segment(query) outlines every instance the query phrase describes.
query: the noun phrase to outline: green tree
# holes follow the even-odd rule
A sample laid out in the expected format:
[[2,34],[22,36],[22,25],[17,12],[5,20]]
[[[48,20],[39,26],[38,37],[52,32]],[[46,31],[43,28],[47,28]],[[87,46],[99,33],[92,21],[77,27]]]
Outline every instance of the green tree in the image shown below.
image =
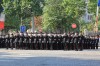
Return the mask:
[[3,8],[1,4],[2,4],[2,0],[0,0],[0,14],[3,10]]
[[[4,13],[5,13],[7,18],[6,21],[12,20],[11,21],[14,19],[16,19],[16,20],[12,22],[16,22],[14,23],[10,23],[14,25],[12,26],[17,26],[16,25],[17,22],[19,22],[19,25],[17,25],[18,27],[20,25],[21,24],[20,23],[24,24],[26,23],[22,22],[28,18],[34,16],[32,15],[33,13],[35,17],[36,16],[38,16],[42,14],[42,10],[43,6],[41,5],[44,5],[44,0],[3,0],[3,4],[2,4],[4,9]],[[10,17],[11,15],[12,19]],[[7,23],[9,22],[5,22]],[[5,24],[7,25],[9,24]]]
[[61,20],[62,16],[61,14],[62,14],[61,10],[62,12],[62,7],[61,6],[62,0],[45,0],[45,6],[43,12],[44,10],[43,17],[43,29],[46,30],[53,30],[54,31],[55,30],[59,27],[61,26],[57,26],[59,25],[57,24],[62,25],[61,22],[62,18]]
[[96,12],[98,0],[89,0],[88,5],[88,9],[89,13],[92,13],[95,17],[96,13]]
[[[94,14],[92,16],[92,21],[87,23],[84,23],[86,22],[79,20],[81,21],[80,24],[82,24],[81,27],[82,28],[81,31],[84,31],[84,29],[88,29],[89,31],[93,31],[96,20],[96,16],[97,6],[98,1],[97,3],[98,0],[88,0],[88,7],[87,5],[88,9],[88,11],[90,14]],[[100,15],[100,14],[99,13],[99,15]],[[100,21],[100,18],[99,19]],[[100,24],[99,23],[99,25],[100,25]]]
[[[50,29],[54,31],[59,30],[60,29],[64,31],[66,29],[68,32],[69,30],[72,31],[73,29],[72,30],[71,25],[72,23],[76,23],[78,27],[79,23],[79,20],[80,18],[84,13],[85,2],[82,0],[78,1],[80,0],[45,0],[46,3],[45,4],[44,10],[42,11],[44,11],[43,18],[43,26],[44,30],[46,30]],[[75,29],[74,30],[79,30],[79,28]]]

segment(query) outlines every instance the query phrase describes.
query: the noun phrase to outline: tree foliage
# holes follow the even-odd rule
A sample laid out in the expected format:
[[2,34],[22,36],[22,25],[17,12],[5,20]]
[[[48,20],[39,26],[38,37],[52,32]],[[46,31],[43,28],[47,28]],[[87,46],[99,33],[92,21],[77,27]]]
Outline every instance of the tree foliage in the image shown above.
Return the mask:
[[2,4],[2,0],[0,0],[0,14],[3,10],[3,8],[1,4]]
[[[92,23],[87,23],[89,24],[82,23],[85,21],[81,21],[80,18],[81,17],[82,17],[85,12],[85,9],[86,5],[85,0],[2,0],[3,2],[2,7],[3,5],[4,11],[4,12],[6,15],[6,20],[5,25],[7,26],[11,25],[12,26],[16,26],[14,27],[19,28],[21,21],[22,19],[23,24],[28,26],[30,21],[31,21],[31,20],[30,16],[31,18],[33,15],[36,16],[44,15],[42,16],[43,20],[42,25],[44,30],[49,31],[47,30],[52,31],[59,31],[60,29],[61,33],[63,31],[79,31],[80,27],[80,26],[85,29],[85,28],[88,28],[90,30],[93,28],[88,26],[86,27],[86,25],[90,25],[94,24],[94,22]],[[94,16],[96,15],[96,11],[97,3],[98,0],[89,0],[88,7],[89,14],[90,13],[94,14],[92,15]],[[77,28],[76,29],[72,29],[71,25],[72,23],[76,23],[77,24]],[[0,12],[1,10],[1,5],[0,6]],[[1,1],[0,3],[1,4]]]
[[93,13],[91,14],[96,15],[96,12],[98,0],[89,0],[88,5],[88,9],[89,13]]
[[[48,30],[49,29],[49,30],[51,29],[51,30],[54,30],[57,29],[57,27],[58,25],[57,24],[59,24],[62,25],[60,23],[61,22],[61,18],[62,18],[61,12],[62,10],[61,9],[63,9],[61,7],[62,0],[45,0],[45,6],[43,11],[45,12],[43,13],[43,29]],[[49,28],[50,28],[50,29]]]
[[85,2],[82,0],[78,1],[80,0],[45,0],[46,2],[45,6],[43,12],[44,10],[43,19],[43,26],[44,30],[48,30],[49,29],[55,31],[53,30],[57,30],[62,29],[60,30],[66,29],[67,31],[72,30],[74,29],[71,29],[71,25],[72,23],[76,23],[78,27],[78,23],[80,23],[78,21],[83,14],[84,14],[84,10]]
[[[22,22],[23,19],[23,21],[26,20],[28,18],[33,16],[34,13],[34,16],[38,16],[42,14],[42,9],[44,4],[44,0],[3,0],[3,5],[2,3],[4,10],[5,15],[6,13],[7,20],[6,18],[7,23],[6,21],[7,24],[5,25],[7,25],[10,19],[11,19],[11,23],[12,22],[16,22],[14,24],[12,23],[13,25],[14,26],[15,26],[17,22]],[[12,21],[13,19],[17,19],[14,21]],[[11,15],[12,19],[10,18]],[[23,24],[25,24],[24,22]]]

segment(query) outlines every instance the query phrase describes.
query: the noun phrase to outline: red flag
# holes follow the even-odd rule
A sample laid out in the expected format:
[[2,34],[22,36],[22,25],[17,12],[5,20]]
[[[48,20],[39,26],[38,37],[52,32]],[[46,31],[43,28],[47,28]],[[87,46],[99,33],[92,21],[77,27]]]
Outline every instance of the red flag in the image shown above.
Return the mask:
[[4,26],[5,16],[6,15],[2,14],[0,16],[0,30],[4,29]]

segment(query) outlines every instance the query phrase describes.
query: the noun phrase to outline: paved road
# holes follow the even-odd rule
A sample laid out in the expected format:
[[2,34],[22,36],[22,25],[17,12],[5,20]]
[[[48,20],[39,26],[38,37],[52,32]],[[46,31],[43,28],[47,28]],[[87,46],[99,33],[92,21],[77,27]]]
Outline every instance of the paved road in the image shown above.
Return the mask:
[[97,50],[91,50],[77,51],[71,50],[71,51],[55,50],[13,50],[9,49],[9,50],[4,49],[0,49],[0,66],[100,66],[100,48]]

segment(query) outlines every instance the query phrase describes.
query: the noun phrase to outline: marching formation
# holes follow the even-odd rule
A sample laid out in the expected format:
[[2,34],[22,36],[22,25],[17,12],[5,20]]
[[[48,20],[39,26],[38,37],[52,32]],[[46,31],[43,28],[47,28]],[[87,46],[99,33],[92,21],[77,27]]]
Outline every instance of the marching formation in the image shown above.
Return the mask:
[[84,49],[98,49],[99,36],[90,36],[86,37],[88,36],[84,36],[81,34],[75,33],[69,34],[71,33],[65,34],[67,33],[61,34],[55,34],[39,33],[40,34],[36,33],[29,33],[31,34],[25,33],[18,33],[14,34],[10,34],[4,35],[0,35],[0,48],[4,48],[9,49],[9,48],[14,49],[12,48],[19,49],[23,49],[30,50],[28,49],[35,50],[74,50],[78,51],[78,50],[82,51]]

